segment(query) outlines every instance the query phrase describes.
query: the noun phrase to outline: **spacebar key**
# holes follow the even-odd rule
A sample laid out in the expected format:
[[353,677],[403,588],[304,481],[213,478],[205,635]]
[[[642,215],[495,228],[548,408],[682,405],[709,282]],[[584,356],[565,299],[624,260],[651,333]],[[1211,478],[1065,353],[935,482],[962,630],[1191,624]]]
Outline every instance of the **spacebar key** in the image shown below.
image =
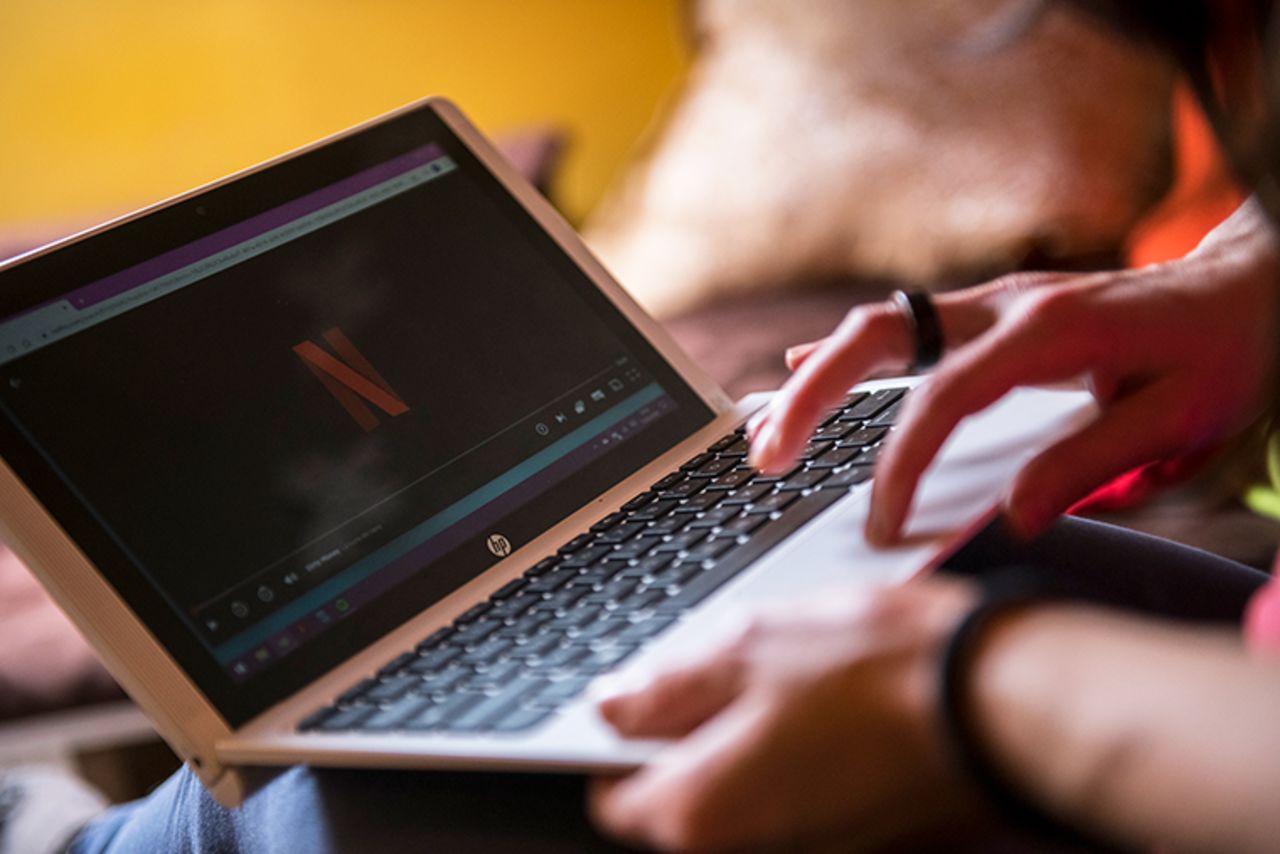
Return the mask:
[[655,610],[660,614],[681,614],[700,602],[757,560],[788,536],[835,502],[845,497],[847,493],[842,490],[823,490],[808,494],[800,501],[795,503],[779,518],[760,528],[750,540],[728,554],[713,566],[703,572],[673,596],[659,604]]

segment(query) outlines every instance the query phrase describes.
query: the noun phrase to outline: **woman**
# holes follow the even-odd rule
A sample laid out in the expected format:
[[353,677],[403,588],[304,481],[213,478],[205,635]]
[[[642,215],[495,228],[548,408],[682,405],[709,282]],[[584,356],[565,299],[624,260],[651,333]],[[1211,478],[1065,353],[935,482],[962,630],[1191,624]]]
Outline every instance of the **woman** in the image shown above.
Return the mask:
[[[1280,213],[1269,126],[1251,120],[1280,90],[1263,82],[1260,38],[1269,25],[1257,3],[1080,2],[1119,25],[1156,39],[1184,61],[1257,196],[1184,261],[1124,273],[1016,276],[965,292],[856,309],[830,338],[789,353],[796,374],[753,427],[753,460],[769,471],[786,467],[826,407],[864,375],[928,361],[942,343],[947,351],[933,376],[915,392],[878,470],[868,534],[891,542],[907,514],[918,476],[957,422],[1015,385],[1086,377],[1101,405],[1101,418],[1031,461],[1011,489],[1002,530],[987,531],[957,556],[949,576],[894,589],[866,590],[756,618],[734,643],[635,685],[615,684],[601,701],[601,711],[624,734],[674,736],[676,743],[633,776],[596,782],[589,803],[598,825],[621,838],[672,849],[863,847],[912,831],[995,809],[1032,828],[1035,851],[1049,835],[1198,850],[1280,850],[1280,597],[1273,586],[1250,606],[1248,647],[1222,620],[1235,618],[1266,576],[1202,553],[1102,526],[1052,521],[1070,502],[1134,464],[1229,438],[1256,421],[1275,400],[1280,251],[1272,228]],[[269,781],[237,812],[219,808],[184,771],[144,801],[113,810],[86,827],[71,847],[77,851],[194,850],[314,850],[575,851],[613,848],[582,823],[577,779],[295,770]],[[1141,606],[1148,616],[1101,607],[1088,601]],[[1216,87],[1205,58],[1227,60]]]
[[[902,370],[945,344],[946,357],[912,397],[878,466],[867,535],[890,544],[902,526],[922,472],[959,421],[1019,385],[1085,379],[1100,404],[1099,418],[1032,460],[1014,481],[1002,514],[1013,541],[991,532],[961,555],[964,563],[1019,562],[1025,567],[982,590],[974,582],[944,577],[893,590],[871,590],[755,619],[733,644],[635,685],[614,685],[600,710],[623,734],[681,739],[645,769],[623,780],[598,782],[591,802],[598,823],[619,836],[668,849],[714,849],[802,841],[873,842],[986,805],[1045,834],[1182,850],[1280,851],[1280,588],[1273,584],[1252,598],[1243,643],[1238,629],[1135,615],[1078,600],[1106,600],[1178,617],[1227,618],[1256,584],[1242,569],[1159,541],[1078,524],[1059,525],[1031,545],[1067,507],[1110,479],[1140,464],[1230,439],[1266,416],[1277,399],[1280,290],[1278,143],[1270,121],[1280,90],[1266,61],[1270,11],[1257,3],[1084,3],[1167,47],[1184,63],[1241,174],[1257,195],[1183,260],[1137,270],[1083,275],[1020,275],[930,301],[922,297],[854,309],[830,338],[788,352],[794,375],[752,427],[752,461],[767,471],[787,469],[824,411],[853,383],[875,372]],[[1160,587],[1201,591],[1199,603],[1154,603]]]

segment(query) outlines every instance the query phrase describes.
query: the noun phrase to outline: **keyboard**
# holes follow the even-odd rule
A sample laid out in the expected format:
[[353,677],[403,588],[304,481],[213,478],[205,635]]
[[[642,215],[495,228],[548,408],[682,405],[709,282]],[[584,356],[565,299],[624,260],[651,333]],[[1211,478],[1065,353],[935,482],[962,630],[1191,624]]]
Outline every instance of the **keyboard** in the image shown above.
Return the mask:
[[876,456],[905,396],[903,387],[851,394],[818,427],[792,471],[766,476],[746,464],[748,444],[742,427],[726,435],[512,581],[357,684],[298,724],[303,732],[519,733],[544,723],[597,676],[612,669],[679,620],[681,616],[855,486],[870,479]]

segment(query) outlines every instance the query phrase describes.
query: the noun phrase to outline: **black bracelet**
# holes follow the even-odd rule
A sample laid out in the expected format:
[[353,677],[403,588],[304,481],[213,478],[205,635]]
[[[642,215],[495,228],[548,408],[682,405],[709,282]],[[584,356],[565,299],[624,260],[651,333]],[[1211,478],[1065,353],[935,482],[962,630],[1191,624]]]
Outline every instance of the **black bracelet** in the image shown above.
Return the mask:
[[942,655],[939,694],[942,726],[957,763],[977,786],[992,806],[1015,827],[1041,837],[1087,844],[1105,850],[1110,849],[1058,820],[1025,796],[995,764],[984,748],[971,712],[968,678],[976,651],[984,633],[995,619],[1014,609],[1049,599],[1043,592],[1036,590],[1035,573],[1013,567],[984,578],[984,597],[959,623],[949,638]]

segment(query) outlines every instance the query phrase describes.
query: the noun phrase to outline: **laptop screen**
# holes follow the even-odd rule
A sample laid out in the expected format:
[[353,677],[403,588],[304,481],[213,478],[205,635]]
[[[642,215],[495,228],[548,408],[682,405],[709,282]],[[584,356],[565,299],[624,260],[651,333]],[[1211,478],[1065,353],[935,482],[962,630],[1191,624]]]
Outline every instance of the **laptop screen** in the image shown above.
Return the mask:
[[234,726],[266,708],[479,573],[712,419],[711,411],[605,297],[428,109],[421,109],[0,274],[0,410],[5,418],[4,456]]

